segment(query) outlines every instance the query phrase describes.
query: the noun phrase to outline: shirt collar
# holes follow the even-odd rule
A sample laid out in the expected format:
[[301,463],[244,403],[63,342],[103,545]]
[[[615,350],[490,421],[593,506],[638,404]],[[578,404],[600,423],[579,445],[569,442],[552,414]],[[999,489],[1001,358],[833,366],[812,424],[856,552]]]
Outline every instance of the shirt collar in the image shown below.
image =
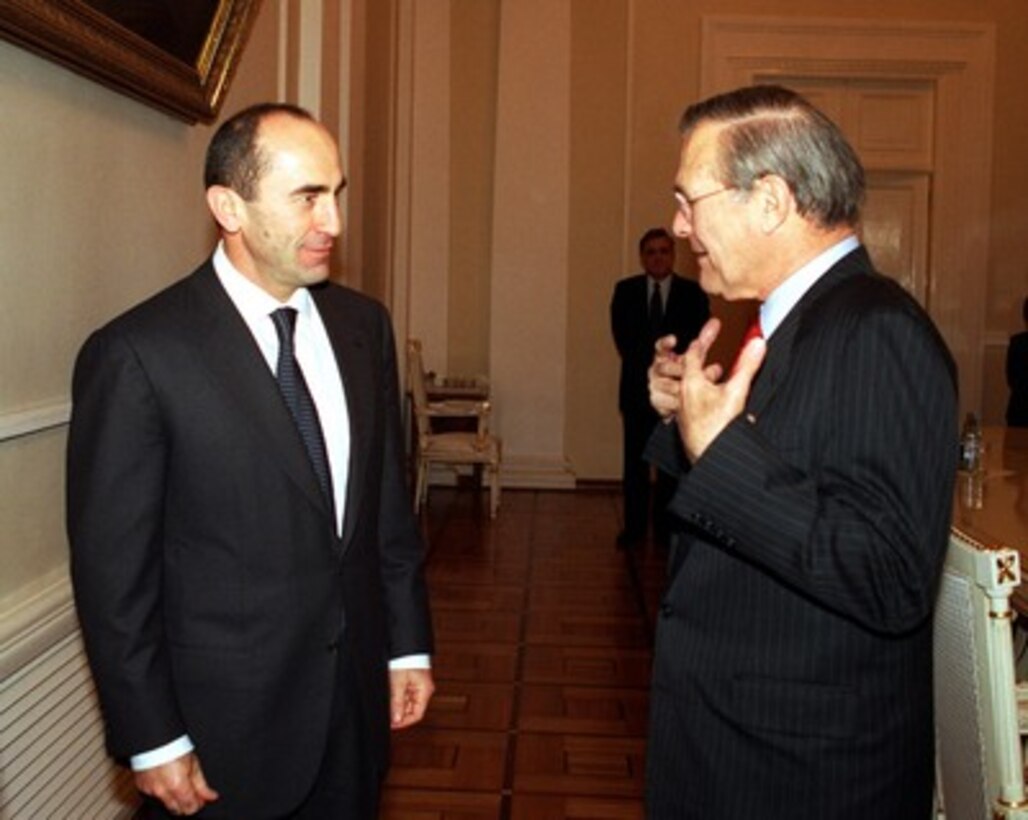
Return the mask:
[[808,262],[782,282],[767,298],[760,306],[760,320],[763,338],[769,338],[807,291],[842,258],[860,246],[859,238],[851,234],[830,247]]
[[660,290],[662,297],[666,295],[669,291],[671,281],[673,274],[670,273],[662,279],[658,280],[649,274],[646,274],[648,285],[648,293],[652,293],[654,286]]
[[284,306],[294,307],[302,316],[310,316],[311,308],[311,297],[307,288],[297,288],[285,303],[281,302],[245,276],[233,264],[225,251],[223,242],[219,242],[212,259],[214,270],[220,282],[239,311],[248,322],[268,316],[274,311]]

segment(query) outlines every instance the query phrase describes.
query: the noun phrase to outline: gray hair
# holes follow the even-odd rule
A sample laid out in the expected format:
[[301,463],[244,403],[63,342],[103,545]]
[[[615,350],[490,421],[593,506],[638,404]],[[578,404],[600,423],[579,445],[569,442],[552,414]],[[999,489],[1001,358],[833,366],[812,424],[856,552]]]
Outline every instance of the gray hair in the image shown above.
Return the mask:
[[858,157],[836,124],[799,94],[779,86],[757,85],[739,89],[712,97],[690,106],[681,117],[680,132],[686,138],[702,123],[717,123],[729,126],[720,134],[720,182],[748,192],[759,178],[772,174],[783,178],[794,196],[799,214],[826,228],[857,225],[865,193],[865,174]]

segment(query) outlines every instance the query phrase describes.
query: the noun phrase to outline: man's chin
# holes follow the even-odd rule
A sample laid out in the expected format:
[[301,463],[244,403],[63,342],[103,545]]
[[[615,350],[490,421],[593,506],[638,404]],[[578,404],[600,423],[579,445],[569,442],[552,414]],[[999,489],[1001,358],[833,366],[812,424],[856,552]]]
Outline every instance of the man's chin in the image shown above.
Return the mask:
[[331,274],[331,268],[327,261],[326,262],[306,267],[303,274],[304,281],[308,285],[316,285],[329,279]]
[[724,288],[724,284],[720,277],[714,273],[708,264],[699,264],[699,283],[703,291],[709,295],[718,296],[723,295]]

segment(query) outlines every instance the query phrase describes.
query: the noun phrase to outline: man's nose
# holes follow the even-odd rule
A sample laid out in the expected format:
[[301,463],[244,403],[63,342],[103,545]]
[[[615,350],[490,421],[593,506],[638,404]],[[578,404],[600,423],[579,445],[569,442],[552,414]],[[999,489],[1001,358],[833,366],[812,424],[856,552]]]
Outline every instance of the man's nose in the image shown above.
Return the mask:
[[681,239],[687,239],[691,233],[691,223],[687,216],[679,209],[676,209],[672,224],[672,230],[675,236]]
[[341,233],[342,225],[342,219],[340,210],[337,202],[334,198],[324,203],[319,210],[317,227],[319,231],[335,237]]

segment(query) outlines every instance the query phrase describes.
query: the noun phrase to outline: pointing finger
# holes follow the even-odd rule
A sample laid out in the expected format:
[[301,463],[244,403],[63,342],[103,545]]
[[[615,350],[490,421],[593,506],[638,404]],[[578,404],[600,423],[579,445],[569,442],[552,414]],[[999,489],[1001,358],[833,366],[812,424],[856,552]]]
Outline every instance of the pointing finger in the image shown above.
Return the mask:
[[745,393],[749,392],[750,386],[755,376],[762,364],[766,355],[766,343],[764,339],[758,337],[749,341],[740,352],[736,365],[726,385],[733,393],[740,390]]

